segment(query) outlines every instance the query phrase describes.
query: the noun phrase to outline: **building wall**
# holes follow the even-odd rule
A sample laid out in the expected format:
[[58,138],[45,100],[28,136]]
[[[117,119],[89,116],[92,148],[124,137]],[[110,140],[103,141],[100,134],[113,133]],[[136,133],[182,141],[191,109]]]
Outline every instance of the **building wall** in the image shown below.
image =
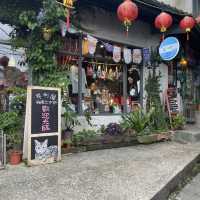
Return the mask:
[[170,5],[177,8],[185,11],[189,13],[192,13],[193,11],[193,0],[158,0],[160,1]]

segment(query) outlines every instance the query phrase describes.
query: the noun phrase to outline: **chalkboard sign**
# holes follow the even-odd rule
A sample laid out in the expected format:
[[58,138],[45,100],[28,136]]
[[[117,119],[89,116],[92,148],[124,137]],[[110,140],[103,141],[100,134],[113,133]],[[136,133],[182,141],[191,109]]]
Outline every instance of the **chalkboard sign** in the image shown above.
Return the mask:
[[31,119],[32,120],[31,125],[31,132],[32,134],[45,133],[49,133],[58,132],[58,91],[50,90],[44,90],[34,89],[36,90],[32,90],[32,94]]
[[61,93],[60,89],[43,87],[32,86],[27,88],[26,118],[25,120],[24,143],[24,158],[27,158],[29,166],[34,165],[50,163],[61,160]]

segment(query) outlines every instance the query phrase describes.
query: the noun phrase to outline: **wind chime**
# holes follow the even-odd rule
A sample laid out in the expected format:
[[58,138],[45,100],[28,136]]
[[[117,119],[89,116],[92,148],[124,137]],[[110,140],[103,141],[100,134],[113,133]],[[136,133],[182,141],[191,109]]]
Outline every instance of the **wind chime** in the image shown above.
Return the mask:
[[124,2],[123,3],[119,5],[117,12],[118,17],[121,22],[122,22],[126,29],[126,33],[128,36],[129,29],[133,22],[134,21],[135,21],[138,16],[138,8],[136,4],[130,0],[124,0]]
[[165,34],[165,33],[170,26],[172,25],[173,21],[173,19],[171,15],[165,12],[161,12],[156,18],[154,23],[156,28],[159,29],[162,34],[162,40],[164,40]]

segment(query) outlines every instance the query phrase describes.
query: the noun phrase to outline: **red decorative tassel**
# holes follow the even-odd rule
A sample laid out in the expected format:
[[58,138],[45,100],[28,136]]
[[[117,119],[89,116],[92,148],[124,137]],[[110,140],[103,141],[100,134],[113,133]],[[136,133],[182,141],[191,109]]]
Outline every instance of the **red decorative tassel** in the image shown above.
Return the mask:
[[69,31],[70,25],[70,10],[68,8],[68,14],[66,20],[67,31]]
[[187,41],[189,41],[189,32],[187,32]]

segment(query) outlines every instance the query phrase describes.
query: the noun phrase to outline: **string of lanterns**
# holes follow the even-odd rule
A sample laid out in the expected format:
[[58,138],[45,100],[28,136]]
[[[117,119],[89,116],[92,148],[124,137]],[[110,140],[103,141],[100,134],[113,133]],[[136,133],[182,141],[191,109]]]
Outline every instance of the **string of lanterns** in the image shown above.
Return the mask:
[[[137,19],[138,15],[138,8],[136,4],[131,0],[124,0],[124,2],[120,4],[117,10],[118,19],[122,22],[126,29],[127,35],[130,27],[135,20]],[[165,12],[161,12],[155,19],[154,24],[157,29],[159,29],[162,34],[162,39],[164,39],[164,35],[167,30],[171,27],[173,23],[173,19],[171,15],[170,14]],[[200,16],[195,19],[193,17],[189,16],[185,16],[180,22],[179,25],[180,29],[186,32],[187,36],[187,40],[189,40],[189,34],[196,24],[200,24]]]

